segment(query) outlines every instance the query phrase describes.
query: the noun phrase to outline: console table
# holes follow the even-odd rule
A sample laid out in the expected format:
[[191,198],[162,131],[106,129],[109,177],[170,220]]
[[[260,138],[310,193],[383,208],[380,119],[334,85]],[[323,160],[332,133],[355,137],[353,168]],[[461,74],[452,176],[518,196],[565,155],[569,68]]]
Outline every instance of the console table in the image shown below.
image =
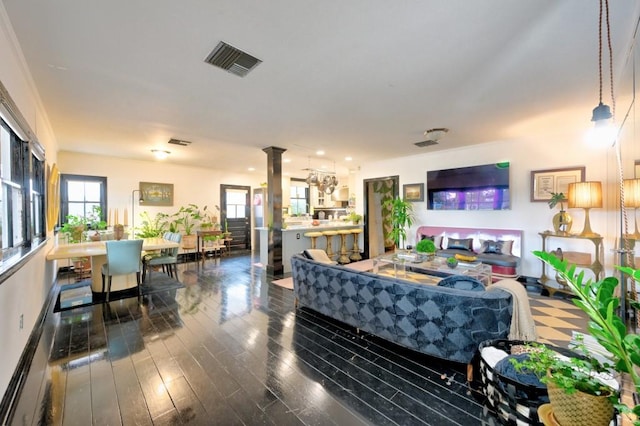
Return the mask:
[[[594,273],[596,280],[599,280],[602,272],[604,268],[601,262],[602,245],[603,237],[599,236],[582,236],[577,234],[557,233],[546,231],[538,233],[542,239],[542,251],[547,251],[547,239],[553,238],[566,239],[588,240],[592,242],[594,246],[594,260],[590,263],[576,263],[576,266],[589,269]],[[562,293],[571,294],[569,287],[564,284],[551,279],[546,274],[546,264],[542,261],[542,274],[539,281],[543,288],[548,291],[551,296],[557,291]]]

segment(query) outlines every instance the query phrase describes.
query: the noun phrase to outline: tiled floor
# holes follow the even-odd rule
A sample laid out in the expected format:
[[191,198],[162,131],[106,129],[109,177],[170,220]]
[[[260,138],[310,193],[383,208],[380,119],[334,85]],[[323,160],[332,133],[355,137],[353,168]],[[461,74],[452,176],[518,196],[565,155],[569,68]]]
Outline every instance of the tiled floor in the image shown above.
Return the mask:
[[[50,314],[11,424],[101,425],[105,424],[284,425],[355,425],[359,424],[392,425],[460,425],[495,424],[492,414],[483,407],[483,395],[469,388],[465,380],[466,366],[450,363],[409,351],[353,330],[307,310],[294,311],[292,291],[272,284],[272,277],[268,277],[249,255],[180,264],[180,279],[187,287],[146,295],[141,306],[135,298]],[[532,297],[531,303],[541,339],[565,347],[573,329],[583,330],[585,322],[575,307],[565,300]]]

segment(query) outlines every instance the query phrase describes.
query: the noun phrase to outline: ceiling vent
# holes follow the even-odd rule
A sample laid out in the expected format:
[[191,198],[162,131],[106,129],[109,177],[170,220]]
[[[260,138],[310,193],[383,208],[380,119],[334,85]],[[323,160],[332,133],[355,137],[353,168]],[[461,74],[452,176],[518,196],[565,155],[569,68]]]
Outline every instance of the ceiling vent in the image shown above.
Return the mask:
[[416,145],[418,147],[425,147],[435,145],[439,144],[438,143],[438,142],[434,140],[426,140],[424,141],[418,142],[413,145]]
[[419,147],[425,147],[435,145],[437,145],[439,140],[450,130],[447,128],[433,128],[435,129],[430,129],[424,132],[424,135],[427,139],[423,141],[413,144]]
[[231,73],[241,77],[245,76],[262,61],[226,43],[221,41],[206,58],[205,62],[223,69]]
[[187,146],[191,144],[191,142],[189,141],[174,139],[173,138],[168,141],[169,144],[172,144],[180,146]]

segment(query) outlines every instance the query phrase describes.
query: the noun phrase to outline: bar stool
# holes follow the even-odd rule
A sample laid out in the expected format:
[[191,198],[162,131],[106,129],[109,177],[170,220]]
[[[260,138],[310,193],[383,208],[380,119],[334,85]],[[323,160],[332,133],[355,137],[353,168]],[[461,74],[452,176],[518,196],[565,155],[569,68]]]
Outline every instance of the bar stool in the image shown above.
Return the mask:
[[341,238],[341,242],[340,255],[338,259],[338,263],[343,264],[351,263],[348,255],[349,251],[347,250],[346,237],[351,234],[351,230],[340,230],[338,231],[337,231]]
[[363,229],[361,228],[355,228],[350,230],[350,231],[353,235],[353,244],[352,253],[349,258],[353,261],[358,261],[362,260],[362,258],[358,244],[359,236],[363,231]]
[[304,236],[310,238],[311,240],[311,249],[316,249],[316,240],[317,238],[322,236],[323,234],[322,232],[312,231],[313,232],[308,232],[304,233]]
[[338,235],[338,232],[329,230],[330,231],[323,231],[322,233],[326,238],[326,250],[327,256],[332,259],[334,255],[332,247],[332,241],[334,236]]

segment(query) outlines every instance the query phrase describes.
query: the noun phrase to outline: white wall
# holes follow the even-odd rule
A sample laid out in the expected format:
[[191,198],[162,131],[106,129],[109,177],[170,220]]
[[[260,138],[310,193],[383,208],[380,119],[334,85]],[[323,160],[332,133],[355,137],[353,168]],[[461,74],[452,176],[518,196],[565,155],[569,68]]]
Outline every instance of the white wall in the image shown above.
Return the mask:
[[[439,211],[427,210],[425,202],[414,203],[416,222],[408,233],[410,245],[415,243],[415,231],[419,225],[517,229],[524,231],[522,246],[523,255],[520,273],[529,276],[540,276],[541,264],[530,252],[541,249],[541,238],[537,233],[553,229],[552,218],[558,209],[550,210],[545,202],[530,202],[530,186],[531,171],[578,166],[586,166],[586,180],[602,180],[605,193],[605,204],[603,209],[592,209],[590,215],[592,229],[604,237],[604,253],[605,267],[610,274],[614,263],[619,264],[611,251],[620,232],[620,224],[617,191],[617,168],[615,160],[615,149],[609,146],[599,147],[585,143],[584,131],[589,125],[590,111],[585,111],[585,128],[576,127],[563,133],[551,132],[545,136],[541,130],[529,140],[507,140],[459,149],[418,154],[413,156],[363,165],[359,175],[359,184],[355,187],[359,212],[363,207],[363,179],[399,175],[401,184],[426,183],[426,171],[510,161],[511,211]],[[568,250],[593,252],[592,242],[582,240],[550,239],[548,249],[562,248]],[[640,159],[640,147],[630,142],[625,148],[623,157],[626,177],[632,177],[633,159]],[[568,211],[574,219],[573,232],[581,232],[584,222],[584,210],[572,209]],[[446,145],[446,138],[440,142]]]
[[132,219],[132,191],[138,189],[140,182],[149,182],[170,183],[174,185],[174,207],[164,207],[142,206],[138,204],[139,192],[134,193],[136,223],[138,227],[141,221],[139,213],[146,211],[153,217],[157,212],[174,213],[182,206],[194,203],[200,207],[208,206],[207,211],[216,211],[214,206],[220,204],[220,184],[249,186],[253,189],[259,187],[259,183],[266,180],[264,176],[249,174],[233,174],[216,170],[172,164],[170,158],[162,161],[142,161],[113,157],[67,152],[59,152],[58,156],[60,173],[65,174],[77,174],[107,177],[107,197],[109,209],[118,209],[121,223],[125,207],[129,216],[129,226]]
[[[2,363],[0,363],[0,393],[4,394],[22,352],[48,294],[53,280],[53,268],[45,261],[45,255],[52,245],[51,240],[46,247],[29,260],[27,264],[0,285],[0,342],[2,342]],[[3,5],[0,2],[0,51],[2,55],[0,62],[0,79],[31,128],[36,134],[40,143],[45,147],[48,166],[56,161],[57,144],[36,90],[17,44]],[[23,327],[19,328],[21,315],[23,319]]]

